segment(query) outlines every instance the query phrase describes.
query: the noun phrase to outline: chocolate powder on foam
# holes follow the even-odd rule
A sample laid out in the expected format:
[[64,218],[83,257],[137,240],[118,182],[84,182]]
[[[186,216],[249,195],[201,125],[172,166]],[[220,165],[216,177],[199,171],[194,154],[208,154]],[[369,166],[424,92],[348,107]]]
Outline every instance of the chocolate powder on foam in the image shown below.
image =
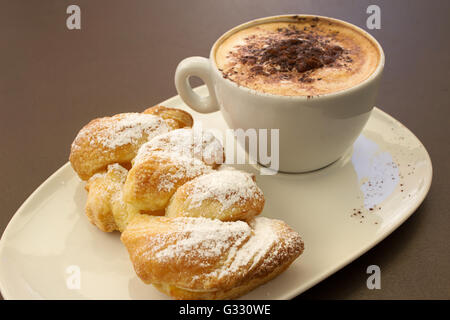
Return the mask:
[[[316,79],[310,78],[310,72],[328,65],[340,66],[337,61],[351,62],[350,58],[346,56],[346,52],[342,47],[335,45],[330,45],[330,37],[326,38],[309,29],[298,30],[295,25],[285,28],[280,28],[276,30],[276,34],[269,35],[253,35],[246,38],[246,43],[238,47],[236,51],[230,53],[236,60],[245,65],[251,66],[249,71],[255,75],[265,75],[267,76],[277,74],[277,78],[281,80],[291,80],[295,77],[298,77],[298,81],[309,83],[321,78]],[[235,72],[234,66],[222,73],[227,78]],[[297,72],[291,72],[295,69]],[[314,28],[314,24],[310,26]]]

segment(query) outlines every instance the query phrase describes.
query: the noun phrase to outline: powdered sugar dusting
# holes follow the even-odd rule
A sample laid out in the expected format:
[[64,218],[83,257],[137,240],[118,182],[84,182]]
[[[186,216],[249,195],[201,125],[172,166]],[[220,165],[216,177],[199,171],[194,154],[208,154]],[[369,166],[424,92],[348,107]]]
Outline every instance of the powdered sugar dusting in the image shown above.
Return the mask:
[[107,172],[111,172],[114,171],[120,178],[120,182],[123,183],[125,182],[128,172],[128,170],[116,163],[108,165],[107,170]]
[[216,139],[212,133],[206,131],[201,134],[196,134],[194,129],[177,129],[155,137],[150,141],[144,144],[140,147],[132,165],[137,166],[149,160],[159,162],[161,169],[168,165],[174,168],[165,171],[159,176],[158,191],[171,191],[176,187],[178,182],[183,180],[186,181],[207,173],[212,172],[212,168],[208,166],[208,162],[215,163],[221,163],[223,158],[223,148],[219,140]]
[[278,235],[272,228],[272,222],[269,218],[260,217],[252,221],[252,228],[254,232],[253,236],[238,250],[232,254],[230,254],[228,259],[232,261],[227,269],[221,271],[220,275],[224,273],[237,272],[242,266],[247,266],[251,263],[250,270],[265,257],[271,259],[277,255],[277,251],[273,250],[270,252],[278,239]]
[[101,179],[108,179],[107,183],[103,184],[104,189],[97,188],[96,191],[98,192],[102,192],[105,197],[107,196],[111,197],[111,201],[121,201],[122,197],[122,187],[125,182],[128,172],[128,170],[116,163],[108,166],[106,171],[97,173],[92,176],[88,181],[88,185],[92,183],[94,180]]
[[106,172],[100,172],[96,173],[89,178],[88,183],[89,183],[95,180],[100,178],[104,178],[106,176]]
[[287,227],[282,221],[263,217],[258,217],[247,223],[242,221],[224,222],[217,219],[180,217],[172,219],[170,223],[175,227],[173,231],[152,236],[148,239],[145,251],[148,259],[154,259],[160,263],[174,263],[182,265],[197,266],[201,268],[198,274],[194,274],[185,285],[196,287],[196,282],[202,286],[207,283],[212,288],[219,283],[227,283],[248,277],[256,276],[260,274],[268,274],[278,266],[301,253],[303,249],[303,244],[299,235]]
[[193,277],[192,282],[202,279],[226,279],[238,275],[250,274],[265,273],[269,272],[281,264],[287,259],[300,253],[303,249],[303,244],[301,238],[296,232],[288,231],[281,232],[274,227],[278,223],[282,223],[281,221],[258,216],[249,223],[252,230],[252,236],[245,242],[236,244],[232,246],[224,263],[222,268],[215,270],[208,274],[200,275]]
[[121,183],[124,183],[128,173],[128,170],[123,167],[119,164],[118,163],[114,163],[107,166],[107,170],[102,172],[95,173],[94,175],[89,178],[88,183],[99,178],[103,178],[109,173],[114,172],[118,176]]
[[179,238],[175,243],[168,246],[155,254],[155,258],[163,261],[180,257],[186,258],[190,256],[194,256],[198,259],[202,260],[210,258],[219,257],[238,241],[244,240],[251,236],[252,231],[248,224],[240,221],[236,222],[221,222],[223,221],[204,218],[175,218],[172,222],[177,226],[179,230],[177,234]]
[[158,159],[161,163],[161,167],[169,162],[169,163],[177,169],[175,170],[171,170],[166,172],[159,177],[158,191],[170,191],[174,189],[176,184],[180,181],[186,179],[190,180],[203,174],[208,173],[212,171],[211,167],[208,166],[199,159],[183,156],[175,153],[161,152],[155,152],[154,154]]
[[[169,131],[169,128],[163,119],[155,115],[138,113],[123,113],[108,118],[104,118],[92,123],[81,130],[77,137],[88,138],[91,145],[99,144],[108,149],[114,149],[124,145],[136,143],[146,135],[148,140],[157,135],[165,133]],[[75,147],[77,139],[75,139],[74,143]]]
[[156,152],[164,152],[178,155],[179,156],[195,158],[200,159],[207,164],[221,164],[223,161],[223,148],[219,140],[209,131],[199,131],[189,128],[184,128],[171,131],[165,134],[154,137],[153,139],[141,146],[134,162],[137,163],[143,162],[148,156]]
[[189,209],[200,207],[203,201],[209,199],[215,199],[221,203],[220,213],[234,205],[242,204],[243,202],[253,198],[259,199],[263,197],[263,193],[253,180],[253,176],[251,174],[237,170],[221,170],[201,176],[190,182],[193,187],[186,200],[189,204]]

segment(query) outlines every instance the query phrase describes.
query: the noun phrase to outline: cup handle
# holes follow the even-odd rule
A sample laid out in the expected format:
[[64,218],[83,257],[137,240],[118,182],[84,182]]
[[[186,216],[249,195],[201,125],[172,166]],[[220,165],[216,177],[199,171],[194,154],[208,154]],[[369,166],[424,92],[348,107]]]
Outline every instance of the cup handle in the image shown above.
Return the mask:
[[[219,106],[216,97],[212,79],[211,78],[211,68],[209,59],[202,57],[190,57],[181,61],[178,65],[175,74],[175,85],[178,93],[184,102],[194,110],[201,113],[211,113],[219,110]],[[189,77],[196,76],[206,83],[209,92],[209,96],[203,97],[194,92],[189,83]]]

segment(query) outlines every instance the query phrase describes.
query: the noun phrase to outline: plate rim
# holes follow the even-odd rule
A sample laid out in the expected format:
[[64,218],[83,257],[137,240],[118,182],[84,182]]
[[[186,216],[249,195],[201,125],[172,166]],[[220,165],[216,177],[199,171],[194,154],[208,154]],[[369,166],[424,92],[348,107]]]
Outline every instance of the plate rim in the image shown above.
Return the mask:
[[[393,122],[398,126],[404,128],[412,137],[418,141],[424,152],[429,167],[429,171],[425,180],[425,186],[420,194],[420,198],[412,204],[401,218],[397,220],[393,227],[386,230],[374,241],[346,260],[335,266],[310,282],[305,286],[300,289],[295,289],[274,300],[288,300],[293,298],[308,290],[317,284],[321,282],[333,274],[342,269],[366,253],[377,245],[401,226],[405,221],[409,219],[412,215],[424,201],[430,190],[433,178],[433,167],[430,155],[423,143],[412,131],[398,120],[386,112],[375,106],[372,111],[371,118],[373,115],[374,111]],[[70,164],[69,160],[54,172],[31,193],[16,211],[8,223],[0,238],[0,256],[1,258],[11,227],[21,214],[24,209],[39,193],[44,187],[52,181],[55,176],[66,170]],[[4,279],[0,276],[0,290],[1,294],[5,300],[13,300],[18,299],[11,296],[6,287]],[[180,97],[177,95],[159,103],[163,104]],[[202,90],[203,85],[194,89]]]
[[407,127],[398,120],[386,112],[377,107],[374,107],[373,111],[375,110],[385,117],[392,121],[397,125],[404,128],[410,134],[419,142],[426,156],[427,163],[429,163],[429,175],[427,175],[426,185],[418,201],[417,200],[403,216],[396,222],[392,228],[388,229],[383,233],[374,241],[349,259],[336,266],[329,271],[324,273],[323,275],[312,281],[308,285],[304,287],[302,291],[299,289],[297,293],[293,292],[286,294],[286,299],[291,299],[306,291],[356,260],[380,243],[396,230],[414,214],[418,208],[424,201],[430,190],[433,178],[433,167],[431,158],[425,146],[419,138]]

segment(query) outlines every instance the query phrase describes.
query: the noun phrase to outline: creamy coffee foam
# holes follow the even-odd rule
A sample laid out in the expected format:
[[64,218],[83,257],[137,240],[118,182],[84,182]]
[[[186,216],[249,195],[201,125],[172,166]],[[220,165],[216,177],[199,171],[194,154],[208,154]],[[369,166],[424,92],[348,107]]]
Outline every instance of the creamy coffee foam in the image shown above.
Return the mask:
[[312,18],[294,17],[288,22],[273,22],[256,25],[239,31],[226,38],[219,45],[215,52],[216,63],[223,76],[238,84],[261,92],[286,96],[313,96],[340,91],[355,86],[369,77],[375,70],[380,60],[380,53],[376,45],[362,33],[344,24],[323,18]]

